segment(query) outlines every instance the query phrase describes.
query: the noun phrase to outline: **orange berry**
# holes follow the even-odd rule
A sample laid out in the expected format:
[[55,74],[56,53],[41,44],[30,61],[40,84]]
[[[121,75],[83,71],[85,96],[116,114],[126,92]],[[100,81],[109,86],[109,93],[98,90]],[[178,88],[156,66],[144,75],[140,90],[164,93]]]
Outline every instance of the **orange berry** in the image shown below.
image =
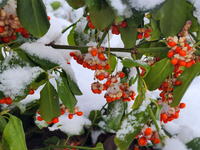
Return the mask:
[[180,56],[186,56],[187,54],[184,50],[180,50],[179,53]]
[[174,117],[175,119],[179,118],[179,112],[175,112]]
[[93,65],[93,67],[92,65],[90,69],[92,70],[96,70],[96,65]]
[[98,66],[96,66],[98,70],[102,70],[103,68],[103,66],[99,64],[96,65]]
[[119,76],[120,78],[124,78],[125,77],[125,73],[124,72],[120,72]]
[[12,103],[12,99],[9,97],[8,96],[5,100],[5,102],[8,106],[9,105]]
[[138,142],[141,146],[145,146],[147,143],[147,139],[144,137],[140,137],[138,141]]
[[98,58],[103,61],[105,60],[105,57],[103,53],[98,53]]
[[4,31],[4,26],[0,26],[0,33],[3,33]]
[[95,29],[95,28],[91,21],[88,23],[88,25],[91,29]]
[[139,148],[135,147],[134,146],[134,150],[139,150]]
[[161,84],[165,87],[168,87],[169,83],[168,85],[168,82],[164,82]]
[[160,139],[158,139],[154,138],[153,141],[153,143],[158,144],[160,143]]
[[99,80],[103,80],[105,78],[104,74],[100,74],[98,77]]
[[147,136],[152,134],[152,129],[151,128],[147,128],[144,133],[146,134],[144,135],[148,135]]
[[6,98],[4,98],[0,100],[0,104],[4,104],[6,102]]
[[178,63],[180,66],[186,66],[186,62],[183,60],[179,60]]
[[175,73],[174,76],[176,79],[180,74],[179,73]]
[[74,52],[70,52],[69,54],[71,57],[75,56],[75,53]]
[[176,50],[175,51],[176,53],[180,53],[179,52],[181,49],[182,48],[177,46]]
[[52,121],[55,125],[55,123],[59,122],[59,118],[58,117],[53,119],[52,120]]
[[65,112],[62,108],[61,110],[61,114],[62,116]]
[[168,44],[171,48],[172,47],[176,46],[176,43],[174,42],[168,42]]
[[186,104],[184,103],[180,103],[179,106],[180,109],[182,109],[186,107]]
[[106,81],[106,86],[110,86],[112,82],[109,80]]
[[145,38],[147,38],[151,35],[149,33],[145,32],[144,35]]
[[177,85],[177,86],[182,84],[183,83],[179,80],[178,80],[173,84]]
[[37,119],[38,121],[42,121],[43,120],[41,116],[38,116]]
[[82,111],[78,111],[76,114],[79,116],[82,116],[83,114],[83,112]]
[[165,120],[169,117],[167,115],[163,113],[163,115],[162,113],[160,119],[164,121]]
[[190,60],[189,62],[187,62],[185,66],[186,68],[190,68],[193,64],[192,60],[191,62]]
[[126,27],[127,26],[127,22],[125,21],[123,21],[121,25],[121,27]]
[[143,38],[143,34],[141,33],[138,34],[138,39],[142,39]]
[[169,57],[167,58],[172,58],[174,55],[174,51],[169,51],[167,55]]
[[72,119],[73,118],[73,114],[71,112],[68,116],[69,119]]
[[99,53],[94,49],[90,51],[90,52],[92,56],[95,56]]
[[176,65],[178,63],[178,59],[177,58],[173,58],[171,61],[172,66],[173,65]]
[[110,68],[108,64],[103,67],[107,70],[111,69]]
[[52,123],[52,119],[50,122],[46,122],[47,124],[51,124]]
[[180,66],[181,65],[177,64],[173,67],[175,67],[174,70],[174,72],[178,72],[180,70]]

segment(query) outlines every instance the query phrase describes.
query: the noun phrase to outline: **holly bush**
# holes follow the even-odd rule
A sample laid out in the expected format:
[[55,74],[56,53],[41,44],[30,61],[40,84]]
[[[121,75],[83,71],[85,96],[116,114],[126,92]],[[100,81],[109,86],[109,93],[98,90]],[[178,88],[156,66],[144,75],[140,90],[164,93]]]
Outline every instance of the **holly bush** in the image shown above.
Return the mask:
[[[59,117],[64,114],[68,114],[68,119],[73,119],[74,115],[80,116],[84,113],[78,109],[76,96],[83,95],[77,84],[69,61],[65,59],[60,51],[64,49],[68,52],[68,56],[73,58],[76,62],[86,68],[94,71],[95,82],[91,84],[91,89],[94,94],[100,94],[104,91],[104,97],[107,102],[99,111],[91,111],[89,117],[92,123],[89,128],[85,137],[85,141],[82,141],[82,146],[70,145],[66,145],[69,139],[73,135],[68,134],[68,140],[63,144],[59,142],[47,148],[80,149],[104,149],[102,143],[98,143],[95,147],[86,147],[85,143],[91,130],[95,128],[100,128],[106,132],[114,131],[116,134],[114,138],[114,142],[120,150],[126,150],[133,141],[137,141],[131,149],[139,149],[143,146],[157,146],[160,142],[164,147],[166,137],[171,135],[161,127],[161,124],[166,123],[178,118],[180,110],[184,108],[187,104],[180,102],[183,96],[193,79],[199,75],[200,69],[199,57],[200,53],[200,36],[199,32],[200,26],[197,19],[193,14],[195,10],[194,5],[185,0],[164,0],[153,7],[149,7],[142,9],[131,1],[124,0],[120,3],[127,9],[123,9],[124,13],[114,5],[112,0],[67,0],[68,4],[74,9],[83,8],[84,12],[83,16],[77,21],[62,31],[62,35],[68,30],[70,30],[67,41],[68,45],[55,44],[55,38],[49,37],[48,43],[41,40],[47,34],[50,27],[50,17],[47,15],[45,6],[42,0],[33,1],[27,0],[18,0],[14,1],[2,0],[0,4],[1,9],[0,30],[1,45],[0,58],[0,97],[1,111],[0,118],[1,144],[0,149],[10,150],[23,150],[27,149],[24,130],[29,129],[22,124],[27,121],[24,116],[30,116],[35,118],[36,125],[40,128],[51,126],[59,122]],[[110,47],[109,40],[111,34],[119,35],[124,44],[124,48],[120,48]],[[30,103],[25,107],[21,102],[29,95],[33,95],[36,89],[40,89],[40,98]],[[194,144],[198,138],[187,143],[187,148],[195,149],[199,146]],[[153,98],[147,93],[156,90],[160,90],[160,94],[157,98]],[[15,3],[12,14],[5,8],[12,3]],[[53,9],[58,9],[60,5],[59,1],[52,4]],[[128,102],[135,100],[130,110],[128,110]],[[120,71],[117,68],[117,63],[121,63],[123,67]],[[49,81],[53,78],[57,86],[55,86]],[[101,46],[108,41],[108,47]],[[102,111],[106,108],[106,113],[102,115]],[[23,75],[28,76],[26,79]],[[133,75],[134,69],[136,73]],[[133,88],[136,84],[137,88]]]

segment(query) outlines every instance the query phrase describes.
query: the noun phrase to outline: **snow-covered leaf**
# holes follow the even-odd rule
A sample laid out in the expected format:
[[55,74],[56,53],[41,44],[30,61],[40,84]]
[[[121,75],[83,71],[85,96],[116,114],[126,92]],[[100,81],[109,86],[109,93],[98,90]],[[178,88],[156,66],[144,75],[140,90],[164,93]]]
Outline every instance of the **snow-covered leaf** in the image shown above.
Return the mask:
[[142,16],[133,16],[129,18],[126,19],[128,26],[137,26],[141,24],[144,18],[144,15],[140,15]]
[[43,88],[40,93],[40,104],[39,109],[41,117],[47,122],[49,122],[53,119],[60,116],[61,114],[60,106],[59,103],[59,99],[58,94],[52,84],[48,81],[47,82]]
[[69,45],[76,45],[75,42],[74,35],[74,31],[76,27],[76,25],[74,25],[72,29],[71,29],[69,34],[68,35],[67,40]]
[[70,89],[70,88],[67,82],[67,79],[61,76],[56,78],[57,87],[58,95],[61,100],[65,106],[69,109],[70,109],[70,112],[73,112],[73,110],[77,102],[77,101],[74,95]]
[[116,136],[114,140],[116,145],[122,150],[126,150],[144,125],[148,120],[149,118],[150,117],[148,107],[147,109],[148,102],[143,103],[138,109],[132,110],[131,112],[124,116],[124,117],[121,123],[120,124],[119,130],[117,131]]
[[18,149],[20,150],[24,149],[22,150],[27,150],[27,149],[26,143],[25,136],[21,120],[18,118],[12,115],[10,115],[10,118],[8,123],[5,128],[3,132],[3,138],[5,138],[5,139],[8,143],[11,150],[14,150]]
[[124,113],[124,102],[120,99],[121,100],[114,101],[108,104],[107,113],[106,123],[108,124],[110,128],[116,131],[117,131],[119,124],[121,121],[122,117]]
[[195,138],[191,141],[187,143],[186,144],[188,149],[195,150],[200,150],[200,138],[198,137],[196,138]]
[[20,110],[22,115],[24,113],[26,109],[24,105],[20,102],[14,102],[9,106],[17,106]]
[[20,22],[26,30],[32,34],[32,35],[40,37],[44,36],[48,30],[50,26],[50,24],[46,13],[46,9],[44,4],[42,0],[35,0],[37,1],[29,0],[17,0],[17,14],[19,18]]

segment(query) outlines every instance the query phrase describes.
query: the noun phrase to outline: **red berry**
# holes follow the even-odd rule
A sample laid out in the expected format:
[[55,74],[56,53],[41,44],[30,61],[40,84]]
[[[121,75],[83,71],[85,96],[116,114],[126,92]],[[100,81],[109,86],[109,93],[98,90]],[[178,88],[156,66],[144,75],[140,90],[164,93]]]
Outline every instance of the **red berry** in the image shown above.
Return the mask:
[[52,120],[52,121],[55,125],[55,123],[59,122],[59,118],[58,117],[53,119]]
[[179,60],[178,64],[181,66],[185,66],[186,64],[187,63],[183,60]]
[[87,15],[87,20],[90,21],[90,17],[91,16]]
[[184,50],[180,50],[179,53],[180,56],[186,56],[187,54]]
[[145,32],[144,35],[145,38],[147,38],[151,35],[149,33]]
[[139,34],[138,35],[138,39],[142,39],[143,38],[143,34],[141,33]]
[[182,109],[186,107],[186,104],[184,103],[180,103],[179,106],[180,109]]
[[99,53],[94,49],[90,51],[90,54],[93,56],[95,56]]
[[103,61],[105,60],[105,57],[103,53],[98,53],[98,58]]
[[174,51],[169,51],[167,55],[169,57],[167,58],[172,58],[174,55]]
[[28,38],[30,36],[29,33],[25,33],[27,34],[23,34],[21,35],[25,38]]
[[32,95],[36,92],[31,88],[29,94]]
[[46,122],[47,124],[51,124],[52,123],[52,119],[50,122]]
[[151,128],[147,128],[144,133],[146,134],[144,135],[148,135],[147,136],[152,134],[152,129]]
[[0,33],[3,33],[4,31],[4,26],[0,26]]
[[38,121],[42,121],[43,120],[41,116],[38,116],[37,119]]
[[24,30],[21,28],[17,28],[19,29],[15,29],[15,32],[18,32],[20,33]]
[[120,78],[124,78],[125,77],[125,73],[123,72],[122,71],[119,75]]
[[88,25],[91,29],[95,29],[95,28],[91,21],[88,23]]
[[127,22],[125,21],[123,21],[121,25],[121,27],[126,27],[127,26]]
[[46,16],[48,17],[48,20],[52,19],[49,17],[51,16]]
[[177,58],[173,58],[171,61],[172,66],[173,65],[176,65],[178,63],[178,59]]
[[140,137],[138,141],[138,142],[141,146],[145,146],[147,143],[147,139],[144,137]]
[[176,46],[176,43],[174,42],[168,42],[168,44],[171,48],[172,47]]
[[177,46],[176,50],[175,51],[176,53],[180,53],[178,52],[182,49],[181,48]]
[[114,31],[118,31],[119,30],[118,26],[114,25],[113,28]]
[[6,102],[6,98],[4,98],[0,100],[0,104],[4,104]]
[[78,111],[76,114],[79,116],[82,116],[83,114],[83,112],[82,111]]
[[160,143],[160,139],[158,139],[154,138],[153,141],[153,143],[158,144]]
[[8,96],[5,100],[5,102],[8,106],[9,105],[12,103],[12,99],[9,97]]
[[71,112],[68,116],[69,119],[72,119],[73,118],[73,114]]
[[178,80],[173,84],[177,85],[177,86],[182,84],[183,83],[179,80]]
[[103,67],[107,70],[111,69],[110,68],[108,64]]
[[62,108],[61,110],[61,114],[62,116],[65,112]]
[[13,40],[16,40],[16,36],[15,35],[11,35],[11,37],[9,37]]
[[9,43],[10,42],[10,38],[8,37],[4,37],[3,40],[5,43]]

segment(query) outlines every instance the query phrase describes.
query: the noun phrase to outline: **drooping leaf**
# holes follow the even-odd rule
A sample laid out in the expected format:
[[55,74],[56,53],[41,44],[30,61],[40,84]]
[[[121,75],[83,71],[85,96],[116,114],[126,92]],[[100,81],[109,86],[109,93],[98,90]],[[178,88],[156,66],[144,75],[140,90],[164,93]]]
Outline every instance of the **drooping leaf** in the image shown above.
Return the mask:
[[187,148],[193,150],[200,150],[200,138],[198,137],[195,138],[189,142],[187,143],[186,144]]
[[178,86],[174,86],[173,91],[173,101],[171,105],[172,107],[176,107],[180,102],[187,89],[195,77],[200,71],[200,64],[197,60],[197,62],[194,66],[193,64],[190,68],[185,68],[184,72],[176,79],[179,80],[183,83],[182,84]]
[[107,113],[106,123],[108,124],[110,128],[116,131],[117,131],[118,127],[124,113],[124,102],[121,100],[116,100],[118,101],[114,101],[108,104]]
[[130,26],[137,26],[141,24],[143,20],[144,16],[145,15],[140,15],[142,16],[133,16],[129,18],[126,19],[126,21],[129,27]]
[[42,72],[32,84],[31,87],[32,85],[32,89],[37,90],[41,85],[45,84],[48,79],[48,75],[45,71],[43,74]]
[[155,116],[156,120],[160,120],[160,117],[163,106],[161,105],[157,105],[156,107]]
[[160,25],[161,31],[166,37],[171,36],[173,37],[174,36],[178,33],[180,32],[186,21],[186,0],[167,0],[163,7],[164,17],[160,19]]
[[0,61],[3,61],[4,59],[3,53],[1,52],[3,52],[2,49],[2,45],[0,45]]
[[1,8],[5,5],[6,5],[8,0],[2,0],[2,2],[0,4],[0,8]]
[[166,58],[164,59],[163,59],[157,62],[152,66],[151,67],[150,71],[148,73],[144,78],[144,80],[147,86],[148,90],[152,91],[157,89],[168,76],[168,75],[172,73],[174,69],[174,66],[171,64],[170,59]]
[[68,44],[71,45],[77,45],[75,44],[74,35],[74,31],[76,27],[76,25],[74,25],[72,29],[71,29],[69,34],[67,38]]
[[136,77],[131,77],[131,79],[129,81],[129,86],[131,86],[137,81],[138,77],[138,75],[134,76]]
[[76,82],[71,78],[69,74],[66,73],[67,79],[68,82],[67,82],[69,86],[70,89],[74,95],[82,95],[83,94],[79,88]]
[[123,41],[125,48],[126,49],[133,48],[135,46],[137,37],[137,26],[127,26],[124,28],[119,28],[122,41]]
[[31,102],[26,105],[26,109],[24,113],[22,114],[25,115],[31,116],[35,115],[35,114],[39,107],[39,103],[40,104],[38,99],[35,100]]
[[68,3],[72,8],[77,9],[84,6],[85,4],[85,0],[67,0]]
[[4,133],[3,132],[7,124],[7,122],[4,118],[4,117],[0,115],[0,132]]
[[33,35],[36,36],[41,37],[45,35],[48,30],[50,26],[50,24],[46,13],[46,9],[44,4],[42,0],[17,0],[17,14],[19,18],[20,22],[25,29]]
[[113,10],[108,4],[105,0],[86,0],[86,3],[89,9],[89,13],[91,21],[95,27],[96,28],[100,30],[102,30],[109,26],[110,24],[114,22],[115,16],[115,14]]
[[60,109],[59,100],[58,94],[52,84],[48,81],[47,82],[43,88],[40,93],[40,105],[39,109],[41,117],[47,122],[49,122],[54,118],[59,117],[61,113]]
[[26,109],[24,105],[20,102],[11,102],[13,103],[9,106],[16,106],[20,109],[21,113],[21,114],[25,112]]
[[11,150],[27,150],[26,142],[25,139],[25,135],[23,129],[22,123],[20,119],[12,115],[10,115],[10,118],[8,123],[5,128],[3,132],[3,138],[5,138],[5,139],[8,143]]
[[129,146],[133,140],[140,131],[141,129],[148,120],[149,118],[150,117],[148,108],[144,106],[142,106],[137,109],[131,111],[129,114],[125,115],[121,123],[120,124],[119,130],[117,131],[116,136],[114,140],[116,145],[122,150],[126,150]]
[[[102,119],[102,113],[101,115],[100,110],[92,110],[89,115],[89,117],[88,117],[90,121],[94,121],[95,124],[97,124],[104,119]],[[95,118],[95,122],[94,120]]]
[[56,77],[57,89],[59,97],[65,106],[69,109],[70,109],[70,113],[71,111],[72,113],[75,106],[77,103],[77,101],[74,95],[70,89],[70,88],[67,82],[67,79],[61,76],[57,78]]
[[156,21],[152,19],[150,19],[151,26],[151,30],[152,30],[150,34],[151,34],[151,35],[148,41],[150,41],[159,40],[160,38],[161,32],[158,27],[157,25],[157,21]]
[[107,70],[106,71],[111,74],[115,69],[115,68],[117,64],[117,60],[115,56],[113,55],[111,55],[108,57],[108,61],[110,68],[111,69]]
[[121,61],[124,67],[139,67],[139,66],[144,68],[146,70],[146,74],[143,76],[144,78],[149,71],[150,69],[150,66],[146,63],[140,60],[135,60],[127,59],[127,58]]

